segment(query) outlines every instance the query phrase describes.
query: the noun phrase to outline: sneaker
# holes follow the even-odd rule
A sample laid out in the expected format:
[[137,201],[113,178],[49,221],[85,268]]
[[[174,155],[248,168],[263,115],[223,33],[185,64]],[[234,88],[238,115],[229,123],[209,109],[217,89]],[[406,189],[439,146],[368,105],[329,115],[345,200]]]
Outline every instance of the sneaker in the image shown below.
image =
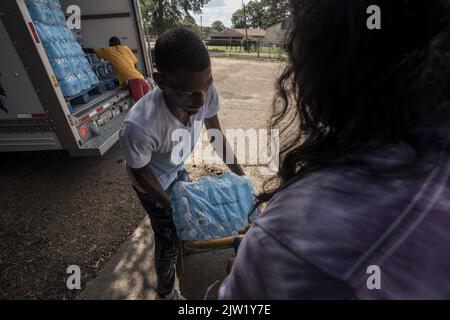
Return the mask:
[[186,300],[180,293],[179,291],[174,288],[173,288],[171,292],[169,294],[162,296],[161,295],[157,293],[156,298],[156,300]]

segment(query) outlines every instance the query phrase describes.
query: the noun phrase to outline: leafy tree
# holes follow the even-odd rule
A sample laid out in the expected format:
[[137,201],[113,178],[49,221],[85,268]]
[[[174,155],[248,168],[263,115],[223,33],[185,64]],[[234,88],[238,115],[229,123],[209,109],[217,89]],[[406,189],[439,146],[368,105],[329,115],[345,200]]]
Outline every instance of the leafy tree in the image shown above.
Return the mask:
[[146,32],[147,35],[157,36],[169,28],[186,25],[185,22],[192,23],[193,18],[189,13],[199,14],[204,5],[210,1],[208,0],[140,0],[140,4]]
[[195,26],[196,25],[196,21],[195,20],[191,15],[187,15],[184,19],[182,23],[182,25],[187,27],[191,26]]
[[263,2],[266,9],[265,24],[264,29],[274,24],[285,21],[289,18],[289,0],[260,0]]
[[246,17],[244,14],[244,8],[238,9],[233,15],[231,20],[234,28],[245,28],[245,17],[247,21],[247,27],[252,28],[266,28],[276,23],[286,20],[289,16],[288,0],[253,0],[247,4],[245,9]]
[[263,28],[265,21],[265,9],[263,3],[259,1],[250,1],[245,7],[245,16],[244,13],[244,8],[238,9],[232,16],[231,20],[234,28],[245,28],[246,24],[250,28]]
[[225,29],[225,25],[219,20],[217,20],[213,22],[211,26],[212,29],[219,32],[223,31]]

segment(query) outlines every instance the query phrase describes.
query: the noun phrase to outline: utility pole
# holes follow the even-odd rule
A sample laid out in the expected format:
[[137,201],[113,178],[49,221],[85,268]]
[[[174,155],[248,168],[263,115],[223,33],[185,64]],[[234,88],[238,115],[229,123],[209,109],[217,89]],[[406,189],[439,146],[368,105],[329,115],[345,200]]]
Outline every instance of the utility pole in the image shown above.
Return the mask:
[[245,42],[245,48],[247,52],[249,52],[248,39],[247,21],[246,12],[246,7],[244,1],[245,0],[242,0],[243,10],[244,16],[245,32],[245,37],[246,35]]
[[201,39],[203,42],[203,36],[202,21],[202,16],[200,16],[201,28]]

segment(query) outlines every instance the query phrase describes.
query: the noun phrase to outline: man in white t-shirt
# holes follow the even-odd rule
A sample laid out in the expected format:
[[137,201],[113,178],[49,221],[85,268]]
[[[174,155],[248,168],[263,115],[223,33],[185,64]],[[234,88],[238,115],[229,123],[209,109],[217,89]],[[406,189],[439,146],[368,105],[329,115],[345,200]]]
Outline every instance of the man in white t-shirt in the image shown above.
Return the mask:
[[223,143],[223,152],[218,152],[224,161],[234,159],[233,164],[227,164],[231,171],[239,175],[245,175],[222,133],[218,116],[219,106],[219,99],[213,79],[209,55],[202,41],[191,31],[177,27],[162,34],[155,44],[155,60],[158,72],[153,75],[158,87],[146,95],[129,111],[120,134],[121,147],[127,163],[127,171],[137,195],[150,218],[155,237],[155,264],[158,281],[157,290],[157,299],[178,299],[182,298],[175,288],[175,266],[178,250],[178,241],[172,215],[170,189],[176,181],[189,181],[189,177],[184,168],[184,162],[192,152],[200,136],[203,123],[208,130],[214,129],[220,133]]

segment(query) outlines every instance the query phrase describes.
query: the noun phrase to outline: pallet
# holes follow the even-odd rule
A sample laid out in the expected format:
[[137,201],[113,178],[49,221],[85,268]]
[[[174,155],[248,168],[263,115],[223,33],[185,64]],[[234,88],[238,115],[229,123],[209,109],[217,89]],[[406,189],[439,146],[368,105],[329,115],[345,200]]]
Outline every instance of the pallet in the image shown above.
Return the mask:
[[69,110],[72,114],[76,111],[75,108],[79,105],[83,105],[89,103],[95,96],[100,95],[107,91],[111,91],[116,89],[115,79],[107,79],[105,80],[99,80],[99,83],[86,90],[83,91],[76,95],[69,97],[65,97]]
[[74,106],[78,105],[82,105],[87,103],[91,101],[95,95],[99,95],[110,90],[105,90],[103,84],[99,83],[95,85],[88,89],[83,91],[76,95],[69,97],[65,97],[69,110],[71,113],[75,112]]
[[115,79],[107,79],[105,80],[100,80],[100,84],[101,82],[103,87],[104,87],[105,91],[110,91],[115,89],[116,88]]

